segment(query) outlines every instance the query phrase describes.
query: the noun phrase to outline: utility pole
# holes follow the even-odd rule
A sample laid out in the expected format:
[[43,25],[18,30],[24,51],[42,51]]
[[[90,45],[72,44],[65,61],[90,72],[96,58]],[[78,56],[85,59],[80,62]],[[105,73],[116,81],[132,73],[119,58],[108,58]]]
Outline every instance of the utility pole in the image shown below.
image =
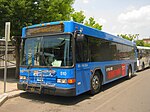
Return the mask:
[[10,39],[10,22],[6,22],[5,25],[5,63],[4,76],[4,93],[6,93],[6,85],[7,71],[7,56],[8,46],[8,42]]

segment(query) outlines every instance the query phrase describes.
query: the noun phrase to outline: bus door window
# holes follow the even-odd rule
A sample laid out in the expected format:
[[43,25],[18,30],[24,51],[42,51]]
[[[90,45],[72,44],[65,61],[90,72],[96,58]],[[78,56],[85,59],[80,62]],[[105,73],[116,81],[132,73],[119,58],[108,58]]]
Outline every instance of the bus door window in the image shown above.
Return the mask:
[[88,54],[89,56],[88,49],[88,39],[85,37],[77,36],[76,41],[76,61],[79,62],[88,62],[89,61],[89,57]]

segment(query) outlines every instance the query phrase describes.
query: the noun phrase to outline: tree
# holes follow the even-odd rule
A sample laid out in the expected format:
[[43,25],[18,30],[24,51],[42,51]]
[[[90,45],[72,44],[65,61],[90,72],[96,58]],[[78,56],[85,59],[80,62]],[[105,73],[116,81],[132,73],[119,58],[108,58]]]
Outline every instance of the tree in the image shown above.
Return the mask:
[[101,26],[98,22],[97,24],[93,17],[90,17],[87,21],[86,19],[85,24],[84,21],[86,17],[83,13],[83,11],[79,11],[81,12],[74,12],[71,16],[73,20],[73,21],[84,24],[85,25],[88,26],[95,28],[99,30],[102,30],[102,24]]
[[144,43],[145,48],[146,47],[150,47],[150,43]]
[[[117,35],[125,39],[130,40],[131,41],[136,39],[134,38],[138,38],[139,34],[133,34],[135,35],[129,34],[119,34],[121,35]],[[142,40],[137,40],[135,41],[137,46],[141,46],[150,47],[150,44],[144,43],[144,41]]]
[[127,34],[119,34],[121,35],[117,35],[125,39],[132,41],[132,37],[131,39]]
[[[3,37],[4,35],[4,30],[5,22],[9,21],[10,23],[11,21],[11,36],[15,36],[11,39],[13,44],[14,46],[15,44],[15,51],[16,63],[19,64],[20,57],[19,53],[20,49],[21,36],[22,28],[26,26],[28,26],[34,24],[47,22],[54,21],[66,20],[70,20],[71,14],[74,10],[72,7],[72,5],[74,2],[74,0],[0,0],[0,36]],[[17,64],[16,66],[16,77],[18,77],[19,73],[17,73],[19,69]]]
[[86,17],[83,13],[83,11],[79,11],[81,12],[74,12],[71,16],[73,20],[74,21],[80,23],[82,23],[83,24]]
[[5,22],[10,21],[11,23],[11,35],[14,36],[21,36],[21,31],[22,27],[34,24],[46,22],[64,20],[70,20],[70,15],[73,11],[72,5],[74,2],[74,0],[0,0],[0,30],[0,35],[3,36],[4,36],[4,26]]
[[142,40],[136,40],[136,45],[139,46],[144,46],[144,41]]
[[132,34],[134,35],[130,34],[119,34],[121,35],[117,35],[123,38],[131,41],[135,39],[136,38],[138,38],[139,34]]
[[102,30],[102,24],[101,26],[98,22],[97,24],[93,17],[90,17],[87,21],[86,19],[85,25],[95,28],[99,30]]
[[20,62],[20,47],[21,41],[21,37],[15,36],[13,36],[9,39],[11,39],[12,45],[16,46],[15,47],[15,53],[16,65],[15,78],[18,78],[20,71],[19,73],[20,69],[19,70]]

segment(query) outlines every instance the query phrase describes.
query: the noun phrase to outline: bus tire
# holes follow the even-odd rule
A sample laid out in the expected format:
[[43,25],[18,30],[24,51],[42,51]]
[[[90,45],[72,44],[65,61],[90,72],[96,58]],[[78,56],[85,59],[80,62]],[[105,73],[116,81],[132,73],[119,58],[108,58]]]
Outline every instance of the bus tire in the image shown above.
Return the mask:
[[132,73],[132,69],[130,65],[128,68],[127,74],[128,73],[127,75],[127,79],[131,79],[133,74]]
[[91,87],[90,94],[93,95],[94,95],[100,92],[101,87],[102,83],[102,80],[101,80],[99,72],[95,72],[92,76],[91,81]]

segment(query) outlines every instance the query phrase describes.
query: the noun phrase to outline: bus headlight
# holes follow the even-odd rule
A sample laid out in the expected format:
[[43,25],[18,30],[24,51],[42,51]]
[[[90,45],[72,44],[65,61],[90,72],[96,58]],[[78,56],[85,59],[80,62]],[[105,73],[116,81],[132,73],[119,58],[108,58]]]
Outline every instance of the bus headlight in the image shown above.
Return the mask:
[[72,84],[73,84],[77,81],[74,79],[57,79],[57,83],[58,83],[67,84],[65,83]]
[[21,81],[22,80],[26,80],[26,76],[20,76]]
[[61,83],[66,84],[67,83],[67,79],[57,79],[57,83]]

